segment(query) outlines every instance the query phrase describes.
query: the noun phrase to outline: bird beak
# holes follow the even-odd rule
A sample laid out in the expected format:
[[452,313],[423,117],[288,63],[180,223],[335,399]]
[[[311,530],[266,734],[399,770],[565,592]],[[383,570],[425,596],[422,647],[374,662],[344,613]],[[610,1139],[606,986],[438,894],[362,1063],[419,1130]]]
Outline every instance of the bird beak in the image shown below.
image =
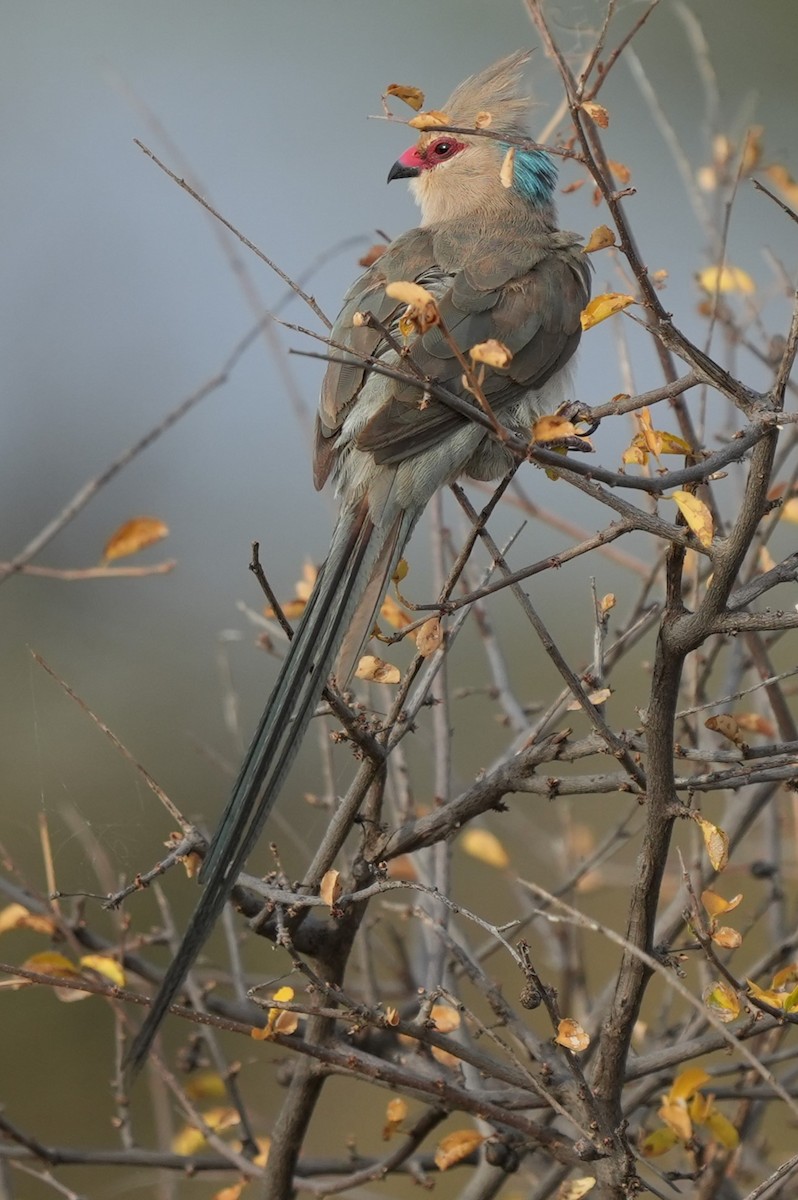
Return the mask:
[[417,146],[413,146],[404,152],[394,164],[389,172],[387,182],[397,179],[419,177],[422,168],[425,164],[425,160],[421,155]]
[[405,164],[399,159],[394,163],[389,172],[387,179],[388,184],[394,180],[398,179],[416,177],[421,173],[418,167]]

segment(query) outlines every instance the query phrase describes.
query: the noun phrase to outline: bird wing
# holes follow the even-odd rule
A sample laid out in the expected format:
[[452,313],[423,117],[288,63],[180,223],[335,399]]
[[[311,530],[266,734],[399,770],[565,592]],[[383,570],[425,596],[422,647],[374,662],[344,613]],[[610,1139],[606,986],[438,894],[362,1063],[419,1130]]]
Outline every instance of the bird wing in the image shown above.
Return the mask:
[[[454,348],[467,357],[470,347],[495,337],[514,355],[507,368],[489,370],[482,387],[497,416],[519,396],[539,389],[571,359],[581,336],[580,314],[590,296],[590,269],[576,236],[538,227],[485,235],[477,239],[458,221],[458,228],[445,227],[433,235],[426,229],[414,230],[400,239],[352,288],[330,338],[360,353],[381,357],[391,352],[378,331],[352,324],[355,311],[372,311],[382,323],[393,327],[404,308],[385,296],[385,284],[393,279],[411,279],[426,285],[436,296],[444,327],[434,326],[412,343],[408,356],[421,375],[472,402],[473,398],[461,385],[462,368]],[[358,448],[371,453],[377,464],[394,465],[431,447],[462,427],[464,417],[433,396],[423,400],[419,382],[410,379],[405,383],[381,377],[385,401],[354,439]],[[331,364],[324,381],[317,432],[317,467],[323,461],[322,483],[335,457],[335,436],[365,382],[369,368],[353,359],[344,365]]]

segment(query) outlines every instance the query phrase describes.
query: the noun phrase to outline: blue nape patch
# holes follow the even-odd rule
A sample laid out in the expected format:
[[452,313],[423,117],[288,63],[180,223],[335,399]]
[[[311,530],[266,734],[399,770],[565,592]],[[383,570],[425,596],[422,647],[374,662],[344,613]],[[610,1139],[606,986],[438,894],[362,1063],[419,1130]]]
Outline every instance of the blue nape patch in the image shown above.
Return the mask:
[[557,179],[557,168],[553,160],[545,151],[539,150],[528,151],[517,149],[514,163],[513,186],[523,197],[533,203],[540,204],[550,201]]

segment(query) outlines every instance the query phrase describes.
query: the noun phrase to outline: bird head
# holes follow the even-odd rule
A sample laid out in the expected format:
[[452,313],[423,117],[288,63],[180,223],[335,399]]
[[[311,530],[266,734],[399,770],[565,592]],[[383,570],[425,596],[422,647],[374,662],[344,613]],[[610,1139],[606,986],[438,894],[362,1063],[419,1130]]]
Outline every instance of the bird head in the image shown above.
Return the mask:
[[[509,145],[496,137],[446,133],[429,129],[422,131],[417,143],[404,152],[392,167],[387,180],[407,178],[422,212],[422,225],[427,226],[471,215],[489,221],[512,204],[519,203],[539,209],[544,217],[553,219],[552,197],[557,176],[555,164],[545,151],[516,149],[510,180],[502,179],[502,167]],[[530,52],[516,52],[463,82],[452,93],[436,123],[467,129],[486,128],[493,134],[526,138],[525,120],[531,104],[523,89],[523,70]]]

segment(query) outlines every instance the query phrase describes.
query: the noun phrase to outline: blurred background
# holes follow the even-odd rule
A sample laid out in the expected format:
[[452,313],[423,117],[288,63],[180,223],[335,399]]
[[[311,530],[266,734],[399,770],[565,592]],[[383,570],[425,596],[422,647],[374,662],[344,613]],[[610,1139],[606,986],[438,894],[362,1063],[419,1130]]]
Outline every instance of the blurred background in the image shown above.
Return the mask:
[[[219,210],[289,274],[301,279],[332,318],[378,228],[393,237],[415,222],[415,209],[403,185],[384,186],[388,169],[414,137],[380,119],[380,95],[391,80],[418,86],[437,107],[463,77],[537,37],[518,0],[406,0],[398,6],[321,0],[170,1],[33,0],[3,5],[0,50],[0,153],[2,160],[0,339],[0,559],[10,559],[57,514],[78,489],[218,372],[256,316],[206,214],[133,144],[140,137],[182,175],[190,173]],[[171,575],[77,583],[23,575],[8,579],[0,591],[2,800],[0,839],[19,873],[46,892],[37,822],[48,819],[58,888],[97,891],[100,850],[113,880],[156,862],[172,824],[136,774],[30,656],[34,649],[79,693],[187,814],[214,823],[238,757],[268,693],[275,662],[254,645],[257,631],[240,606],[263,607],[247,565],[254,538],[278,596],[291,597],[305,562],[324,558],[334,507],[330,496],[312,491],[308,429],[324,364],[287,355],[288,348],[317,349],[302,337],[277,330],[255,342],[224,383],[115,478],[35,561],[48,567],[92,567],[114,528],[139,513],[161,517],[172,534],[131,563],[178,560]],[[633,45],[687,159],[698,166],[711,155],[700,72],[687,35],[690,14],[700,20],[721,100],[719,124],[738,139],[750,123],[764,125],[766,157],[798,174],[797,7],[780,0],[694,0],[662,4]],[[0,1099],[15,1122],[59,1143],[114,1141],[100,1089],[109,1072],[112,1019],[100,1004],[63,1008],[42,992],[5,993],[0,1020]],[[658,124],[629,69],[622,63],[599,96],[612,115],[605,139],[610,156],[628,166],[636,195],[626,205],[647,265],[669,272],[665,304],[699,344],[706,336],[694,277],[709,250]],[[732,212],[728,257],[774,297],[771,332],[783,332],[788,318],[769,255],[795,270],[795,226],[746,183]],[[593,560],[534,582],[535,602],[577,666],[591,656],[590,573],[599,589],[629,596],[634,582],[608,562]],[[617,365],[617,334],[609,321],[584,338],[575,391],[587,403],[602,403],[629,384]],[[591,0],[565,0],[547,6],[555,33],[576,61],[592,43],[603,5]],[[237,246],[263,306],[319,331],[318,321],[261,262]],[[519,677],[555,678],[509,602],[493,607]],[[536,500],[594,531],[608,518],[530,467],[522,482]],[[485,730],[475,710],[455,733],[461,784],[502,746],[501,730]],[[538,47],[529,73],[537,105],[532,131],[543,129],[561,97],[558,78]],[[560,199],[561,223],[586,234],[607,218],[586,185]],[[567,538],[529,524],[512,551],[517,566],[565,546]],[[653,354],[629,327],[631,382],[641,390],[661,384]],[[319,788],[313,738],[280,807],[283,819],[303,793]],[[298,864],[327,817],[303,807],[301,837],[292,844],[284,819],[276,834]],[[429,549],[423,529],[414,540],[407,594],[426,601]],[[451,667],[456,682],[468,682],[482,665],[475,642],[465,638]],[[0,957],[19,961],[42,944],[30,934],[5,936]],[[621,443],[610,428],[595,438],[598,460],[617,467]],[[189,910],[193,888],[176,875],[166,886],[180,920]],[[621,290],[609,256],[597,255],[596,290]],[[51,1064],[43,1107],[41,1081],[27,1092],[21,1083],[44,1054]],[[642,7],[621,2],[610,45],[635,21]],[[326,1150],[340,1149],[347,1122],[332,1112]],[[736,367],[755,387],[767,379],[755,362],[737,358]],[[145,1179],[113,1177],[115,1193],[146,1190]],[[100,1196],[96,1174],[75,1171],[72,1182]],[[497,523],[505,532],[519,524],[511,513]],[[582,177],[566,165],[564,187]]]

